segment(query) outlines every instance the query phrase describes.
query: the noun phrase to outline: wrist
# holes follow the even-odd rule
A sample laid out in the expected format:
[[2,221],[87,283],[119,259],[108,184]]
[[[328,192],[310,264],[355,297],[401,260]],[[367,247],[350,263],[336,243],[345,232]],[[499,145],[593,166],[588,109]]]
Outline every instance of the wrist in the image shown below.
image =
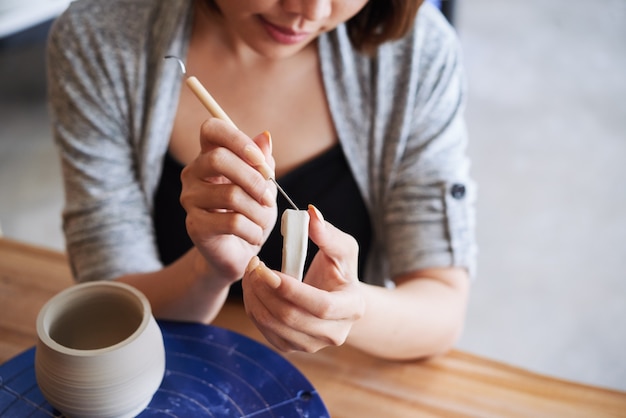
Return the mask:
[[188,254],[191,258],[191,270],[193,279],[196,283],[202,289],[210,290],[214,292],[223,290],[229,288],[234,281],[220,273],[211,265],[197,248],[193,247]]

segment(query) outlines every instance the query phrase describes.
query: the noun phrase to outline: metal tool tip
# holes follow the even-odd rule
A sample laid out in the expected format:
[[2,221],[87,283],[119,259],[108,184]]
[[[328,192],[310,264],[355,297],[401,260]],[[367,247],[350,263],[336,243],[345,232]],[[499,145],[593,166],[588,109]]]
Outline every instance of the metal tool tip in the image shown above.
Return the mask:
[[175,56],[171,55],[167,55],[163,58],[166,59],[175,59],[178,63],[181,69],[183,75],[185,75],[187,71],[186,72],[186,67],[183,61],[179,58]]
[[273,177],[269,179],[276,185],[277,189],[287,201],[295,210],[300,210],[297,206],[284,190]]

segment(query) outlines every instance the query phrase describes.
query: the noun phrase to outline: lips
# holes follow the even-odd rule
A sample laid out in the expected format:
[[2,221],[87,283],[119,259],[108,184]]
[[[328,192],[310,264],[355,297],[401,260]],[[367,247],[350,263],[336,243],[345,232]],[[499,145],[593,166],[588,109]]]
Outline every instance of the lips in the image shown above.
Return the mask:
[[274,24],[259,16],[259,18],[265,30],[272,39],[279,43],[287,45],[291,45],[299,43],[304,41],[310,36],[310,32],[300,31],[295,30],[290,28],[281,26]]

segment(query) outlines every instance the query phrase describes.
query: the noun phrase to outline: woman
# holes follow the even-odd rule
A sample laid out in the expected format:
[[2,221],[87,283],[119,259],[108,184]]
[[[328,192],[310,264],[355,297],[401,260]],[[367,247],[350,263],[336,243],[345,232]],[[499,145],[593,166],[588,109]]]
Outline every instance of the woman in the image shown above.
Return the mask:
[[[412,1],[362,0],[182,0],[159,2],[147,0],[83,1],[74,3],[54,25],[49,42],[49,80],[54,133],[62,157],[66,194],[64,224],[69,258],[77,280],[115,279],[134,285],[148,296],[157,317],[210,322],[220,310],[233,284],[241,280],[245,310],[267,339],[281,350],[313,351],[345,342],[376,356],[393,359],[419,358],[446,352],[461,333],[474,256],[473,227],[473,185],[469,178],[463,119],[464,89],[458,46],[453,32],[433,6]],[[267,165],[292,198],[302,205],[309,203],[311,255],[303,283],[279,272],[280,237],[275,220],[284,207],[273,184],[260,174],[259,167]],[[190,91],[182,86],[179,65],[162,58],[172,54],[185,60],[188,74],[197,76],[241,129],[210,117]]]

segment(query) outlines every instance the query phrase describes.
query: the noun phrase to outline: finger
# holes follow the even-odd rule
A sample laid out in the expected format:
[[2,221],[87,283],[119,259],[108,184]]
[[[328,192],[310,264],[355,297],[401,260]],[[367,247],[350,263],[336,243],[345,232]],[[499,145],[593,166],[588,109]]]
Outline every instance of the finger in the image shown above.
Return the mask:
[[302,310],[298,307],[283,300],[273,292],[274,288],[267,283],[262,272],[263,264],[259,263],[257,267],[251,268],[254,261],[258,262],[258,258],[254,257],[246,270],[242,284],[244,289],[244,297],[247,313],[259,329],[270,342],[283,351],[296,350],[300,351],[313,352],[328,345],[338,345],[343,343],[347,335],[344,325],[334,321],[323,321]]
[[[262,281],[271,291],[261,288],[256,288],[257,292],[265,293],[263,300],[269,300],[279,298],[290,305],[297,307],[313,317],[323,320],[335,321],[356,318],[361,307],[356,304],[359,300],[354,293],[357,289],[350,286],[343,286],[332,293],[301,282],[287,275],[271,270],[261,262],[254,271],[258,280]],[[275,307],[282,306],[278,302]]]
[[287,276],[282,279],[281,286],[275,290],[281,298],[293,305],[297,306],[304,311],[315,317],[325,321],[334,321],[353,320],[361,316],[363,308],[363,302],[360,296],[357,283],[348,283],[329,291],[318,288],[299,281]]
[[276,305],[268,303],[268,300],[257,296],[254,309],[249,312],[250,317],[257,327],[270,342],[282,350],[287,351],[293,350],[309,352],[313,352],[330,345],[335,346],[342,345],[346,340],[350,327],[339,321],[322,321],[316,318],[308,316],[298,312],[297,308],[291,307],[290,317],[299,319],[295,324],[272,311]]
[[[212,118],[202,123],[200,139],[202,153],[207,152],[213,148],[218,147],[222,147],[227,148],[258,171],[267,179],[274,177],[274,170],[268,165],[264,154],[254,140],[224,121],[214,118]],[[267,133],[263,133],[260,135],[267,135]]]
[[209,184],[196,182],[186,186],[181,194],[180,199],[181,204],[188,213],[195,208],[201,209],[208,212],[225,211],[234,211],[242,214],[263,228],[267,227],[275,221],[275,216],[274,209],[269,205],[263,205],[258,202],[236,185],[232,184]]
[[266,158],[272,155],[273,147],[270,131],[264,131],[258,135],[253,138],[253,142],[257,145]]
[[353,281],[358,279],[358,257],[359,247],[357,241],[350,235],[343,232],[324,220],[323,216],[319,210],[313,205],[309,205],[308,210],[310,216],[309,229],[309,238],[319,247],[319,252],[329,258],[344,279]]
[[264,263],[261,262],[257,255],[250,260],[250,261],[246,269],[246,274],[250,276],[253,283],[261,282],[273,289],[279,288],[283,280],[270,269],[266,267]]
[[[328,345],[322,342],[304,334],[292,331],[286,332],[277,331],[266,326],[264,322],[257,320],[257,315],[249,313],[249,317],[253,323],[266,339],[269,342],[280,351],[287,353],[295,351],[301,351],[313,353]],[[288,334],[288,337],[283,337],[282,334]],[[288,331],[285,327],[282,331]],[[261,305],[261,310],[265,307]],[[270,323],[276,323],[274,322],[270,321]]]
[[260,134],[256,136],[253,140],[259,147],[263,153],[265,157],[267,163],[273,170],[275,167],[275,161],[272,154],[273,150],[273,145],[271,135],[269,131],[265,131]]
[[220,235],[232,235],[240,238],[252,245],[262,245],[264,239],[263,228],[242,214],[235,212],[209,212],[196,208],[192,208],[188,213],[186,220],[186,228],[189,235],[197,239],[203,240],[203,237],[214,237]]
[[260,203],[266,206],[275,206],[276,194],[275,188],[272,183],[264,179],[262,175],[247,164],[226,148],[216,148],[201,155],[199,155],[193,163],[184,168],[181,177],[183,184],[193,184],[197,179],[206,183],[221,184],[226,183],[225,179],[235,184],[240,187],[253,198]]

